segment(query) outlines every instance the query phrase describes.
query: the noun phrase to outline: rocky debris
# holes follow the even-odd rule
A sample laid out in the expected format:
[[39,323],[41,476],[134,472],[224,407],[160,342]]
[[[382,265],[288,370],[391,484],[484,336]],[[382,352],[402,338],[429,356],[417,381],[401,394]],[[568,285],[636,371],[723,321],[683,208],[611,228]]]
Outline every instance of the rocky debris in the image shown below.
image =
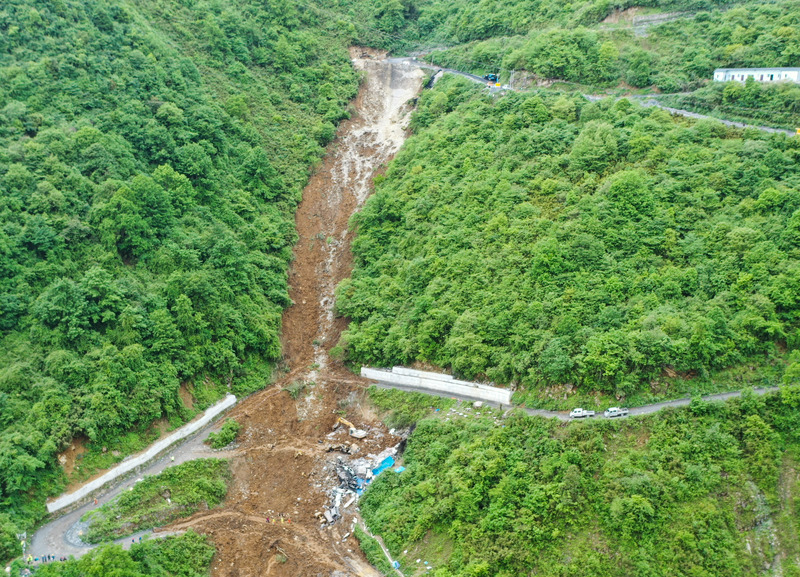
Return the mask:
[[340,452],[347,455],[354,454],[358,452],[359,448],[356,444],[343,443],[338,445],[329,445],[326,450],[328,453],[336,451]]
[[[376,454],[370,454],[346,462],[343,457],[338,457],[329,469],[335,470],[336,476],[327,477],[329,484],[338,483],[338,486],[331,487],[328,492],[330,504],[323,512],[316,512],[315,516],[329,525],[335,523],[342,515],[342,510],[350,507],[357,502],[360,495],[375,475],[394,465],[394,456],[398,453],[398,445],[387,448]],[[328,466],[324,466],[323,471],[329,470]],[[335,446],[327,452],[337,450]],[[349,497],[342,505],[345,496]],[[355,452],[350,445],[351,452]]]
[[352,468],[343,463],[340,459],[336,466],[336,472],[340,482],[340,487],[343,489],[357,490],[359,488],[356,474],[355,473]]

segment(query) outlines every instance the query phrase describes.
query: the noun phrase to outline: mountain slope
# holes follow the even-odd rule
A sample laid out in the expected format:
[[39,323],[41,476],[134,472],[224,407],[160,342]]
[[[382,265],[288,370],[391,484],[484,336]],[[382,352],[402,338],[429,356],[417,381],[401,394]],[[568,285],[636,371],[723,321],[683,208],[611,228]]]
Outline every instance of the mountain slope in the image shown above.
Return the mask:
[[[571,385],[588,395],[600,392],[620,398],[646,392],[669,394],[670,376],[707,376],[709,372],[743,365],[768,367],[798,345],[800,184],[796,171],[800,140],[732,129],[710,121],[691,123],[660,111],[610,99],[596,103],[552,93],[513,94],[493,99],[459,79],[447,78],[420,99],[416,130],[354,222],[359,233],[352,246],[356,262],[352,278],[338,286],[338,311],[352,320],[343,341],[353,362],[382,366],[428,361],[469,379],[485,377],[500,383],[517,383],[534,398],[548,387]],[[780,375],[783,360],[769,370]]]
[[132,429],[141,433],[158,417],[178,423],[192,414],[179,397],[179,386],[185,383],[202,408],[229,389],[242,394],[263,386],[280,354],[280,311],[289,304],[285,275],[294,239],[293,214],[310,167],[322,154],[359,82],[336,26],[301,4],[277,1],[268,11],[256,2],[131,2],[10,0],[0,8],[0,372],[0,499],[5,514],[22,525],[43,513],[43,494],[60,482],[56,454],[78,436],[97,447],[125,448],[137,444],[125,435]]

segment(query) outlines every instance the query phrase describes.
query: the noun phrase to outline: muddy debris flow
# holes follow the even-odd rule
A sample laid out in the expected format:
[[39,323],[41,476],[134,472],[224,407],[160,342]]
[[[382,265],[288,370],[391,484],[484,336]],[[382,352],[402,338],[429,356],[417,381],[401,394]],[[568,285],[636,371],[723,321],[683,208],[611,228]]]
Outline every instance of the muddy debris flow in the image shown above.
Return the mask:
[[[234,478],[224,507],[197,514],[164,530],[178,531],[190,528],[210,536],[218,549],[211,568],[214,577],[380,575],[365,560],[352,533],[357,513],[357,492],[360,482],[357,467],[366,475],[369,465],[384,459],[402,439],[388,431],[363,402],[366,383],[328,356],[347,322],[334,316],[334,293],[336,285],[351,272],[349,219],[368,197],[374,175],[384,167],[404,142],[411,100],[420,93],[425,74],[412,63],[390,63],[377,51],[357,49],[351,53],[354,65],[364,73],[364,80],[354,104],[354,116],[341,124],[320,169],[309,179],[295,221],[299,235],[289,276],[291,306],[283,315],[283,348],[285,372],[275,385],[243,401],[229,414],[243,425],[239,445],[230,460]],[[344,425],[333,430],[341,414],[368,433],[364,439],[353,439]]]

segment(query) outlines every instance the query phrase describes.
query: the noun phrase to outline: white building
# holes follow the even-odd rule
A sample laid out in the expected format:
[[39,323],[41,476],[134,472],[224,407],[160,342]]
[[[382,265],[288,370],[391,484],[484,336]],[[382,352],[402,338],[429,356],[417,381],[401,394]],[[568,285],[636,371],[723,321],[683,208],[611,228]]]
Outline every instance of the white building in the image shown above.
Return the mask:
[[752,77],[759,82],[773,82],[784,81],[800,83],[800,68],[721,68],[714,71],[713,81],[723,82],[732,81],[745,82],[748,77]]

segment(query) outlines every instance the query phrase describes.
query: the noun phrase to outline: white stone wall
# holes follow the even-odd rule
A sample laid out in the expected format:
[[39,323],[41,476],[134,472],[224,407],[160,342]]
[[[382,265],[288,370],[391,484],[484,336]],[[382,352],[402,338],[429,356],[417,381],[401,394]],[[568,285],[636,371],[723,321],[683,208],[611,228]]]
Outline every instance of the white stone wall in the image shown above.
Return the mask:
[[366,367],[362,367],[361,376],[390,386],[397,385],[402,388],[410,388],[425,392],[432,392],[505,405],[511,405],[511,390],[487,385],[458,380],[449,375],[440,374],[401,367],[394,367],[391,371]]

